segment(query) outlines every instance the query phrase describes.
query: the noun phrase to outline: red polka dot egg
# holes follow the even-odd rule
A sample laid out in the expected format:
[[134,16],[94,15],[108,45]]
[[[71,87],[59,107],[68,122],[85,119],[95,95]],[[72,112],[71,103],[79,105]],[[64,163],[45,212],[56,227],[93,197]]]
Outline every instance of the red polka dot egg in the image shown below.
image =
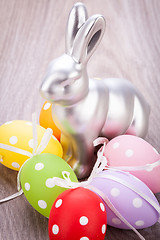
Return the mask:
[[[141,138],[135,136],[127,135],[123,135],[117,137],[113,139],[106,145],[104,153],[105,157],[107,158],[108,164],[111,167],[121,167],[121,171],[122,170],[129,172],[133,175],[137,177],[142,181],[155,193],[160,192],[160,156],[156,150],[153,146]],[[140,168],[138,170],[134,169],[124,168],[125,167],[136,167]],[[141,167],[145,167],[146,168],[141,168]]]
[[49,221],[49,236],[50,240],[72,240],[70,239],[77,240],[102,240],[105,238],[106,228],[106,211],[103,203],[101,199],[96,194],[89,190],[84,188],[78,187],[80,188],[67,190],[59,195],[52,207],[50,214]]
[[[32,126],[32,122],[28,121],[20,120],[13,120],[15,121],[10,121],[0,126],[0,147],[1,163],[7,167],[12,169],[15,170],[19,170],[22,165],[31,155],[33,151],[33,141]],[[52,135],[52,136],[47,146],[43,152],[46,153],[51,153],[56,155],[60,157],[62,157],[63,153],[62,147],[58,140]],[[37,126],[37,136],[38,144],[40,144],[42,138],[46,130],[46,129],[38,125]],[[15,152],[15,148],[21,149],[20,153]],[[7,147],[8,145],[11,149],[4,149],[3,146]]]

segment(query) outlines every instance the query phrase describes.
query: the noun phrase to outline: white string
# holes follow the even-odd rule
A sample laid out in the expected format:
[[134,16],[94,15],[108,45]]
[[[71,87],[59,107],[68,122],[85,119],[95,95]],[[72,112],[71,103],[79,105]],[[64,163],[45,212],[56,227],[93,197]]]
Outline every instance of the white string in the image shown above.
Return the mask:
[[[53,184],[53,186],[57,185],[57,186],[65,188],[72,188],[85,187],[89,185],[95,176],[96,176],[101,172],[102,172],[106,165],[106,158],[104,156],[99,156],[95,164],[88,180],[81,182],[72,182],[70,178],[70,173],[66,171],[62,171],[62,174],[63,178],[54,177],[52,180]],[[102,154],[103,155],[103,151]]]
[[[158,160],[152,163],[146,164],[147,165],[135,166],[109,166],[107,162],[106,168],[107,166],[107,169],[116,170],[133,171],[140,171],[145,170],[149,172],[150,171],[151,171],[158,166],[160,166],[160,160],[159,158]],[[103,145],[99,150],[97,153],[97,157],[102,151],[103,148],[103,152],[104,151],[106,144],[109,142],[108,139],[99,137],[100,138],[98,138],[93,142],[94,146],[99,146],[97,145],[103,144]],[[160,154],[159,157],[160,158]]]
[[18,197],[23,194],[23,190],[21,188],[21,190],[14,194],[1,200],[0,199],[0,203],[2,203],[16,198],[17,197]]
[[90,185],[86,187],[88,188],[86,189],[89,189],[97,193],[104,201],[107,205],[119,219],[123,222],[138,235],[141,240],[145,240],[145,238],[130,224],[119,212],[114,206],[107,196],[100,190]]
[[53,132],[51,128],[47,128],[47,129],[44,134],[40,143],[36,151],[36,154],[39,154],[44,151],[44,150],[47,146],[49,142],[51,137],[52,137]]
[[93,141],[93,145],[95,146],[99,146],[98,145],[106,143],[106,145],[109,141],[107,138],[103,137],[99,137]]
[[30,157],[32,157],[32,153],[24,150],[22,149],[17,148],[15,147],[0,143],[0,148],[3,149],[17,153]]
[[104,170],[107,164],[107,159],[103,156],[105,147],[106,145],[106,141],[104,144],[104,147],[101,152],[99,152],[97,159],[97,160],[90,175],[90,176],[86,182],[86,185],[89,185],[92,180],[96,175]]
[[119,170],[134,171],[142,171],[140,170],[152,171],[155,167],[160,166],[160,160],[157,160],[157,161],[153,163],[140,166],[116,166],[112,167],[110,166],[106,166],[110,169],[111,169],[113,168]]
[[126,187],[130,189],[140,196],[146,201],[160,214],[160,206],[156,205],[158,204],[156,203],[149,197],[141,191],[131,184],[124,180],[118,177],[117,177],[110,175],[106,175],[103,173],[100,174],[94,177],[97,178],[97,177],[109,179],[119,183]]

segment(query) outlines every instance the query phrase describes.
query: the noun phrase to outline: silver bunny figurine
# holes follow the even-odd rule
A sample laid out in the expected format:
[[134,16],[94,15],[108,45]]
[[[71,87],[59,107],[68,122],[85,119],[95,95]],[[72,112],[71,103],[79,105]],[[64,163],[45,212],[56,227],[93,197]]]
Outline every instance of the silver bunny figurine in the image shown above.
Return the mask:
[[72,156],[69,161],[70,164],[79,178],[84,178],[89,175],[95,162],[93,157],[94,153],[93,141],[99,136],[105,136],[110,139],[118,135],[127,133],[136,135],[141,137],[145,136],[147,132],[150,108],[140,93],[129,81],[123,79],[113,78],[97,80],[88,78],[87,69],[87,63],[93,53],[97,47],[101,40],[105,30],[105,20],[103,16],[99,15],[94,15],[88,18],[86,7],[81,3],[76,3],[71,10],[68,21],[66,33],[66,53],[51,62],[46,76],[40,88],[40,92],[43,97],[53,104],[53,118],[56,124],[61,130],[64,135],[68,138],[72,152]]

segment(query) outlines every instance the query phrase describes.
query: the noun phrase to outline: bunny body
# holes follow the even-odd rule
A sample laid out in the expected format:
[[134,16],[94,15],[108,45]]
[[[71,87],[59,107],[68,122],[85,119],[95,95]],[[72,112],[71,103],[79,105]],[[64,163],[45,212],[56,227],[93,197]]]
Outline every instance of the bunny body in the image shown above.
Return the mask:
[[79,178],[83,178],[89,175],[95,162],[93,158],[94,153],[93,142],[100,134],[110,139],[121,134],[128,133],[143,137],[146,135],[148,127],[149,109],[148,105],[143,97],[131,83],[122,79],[102,79],[100,80],[88,78],[86,64],[99,43],[103,35],[105,27],[105,19],[100,15],[95,15],[88,18],[86,9],[83,4],[79,3],[74,5],[69,16],[66,37],[66,54],[65,54],[51,62],[46,77],[41,86],[40,90],[43,97],[53,103],[53,115],[54,121],[68,139],[72,150],[72,156],[68,161],[71,165]]

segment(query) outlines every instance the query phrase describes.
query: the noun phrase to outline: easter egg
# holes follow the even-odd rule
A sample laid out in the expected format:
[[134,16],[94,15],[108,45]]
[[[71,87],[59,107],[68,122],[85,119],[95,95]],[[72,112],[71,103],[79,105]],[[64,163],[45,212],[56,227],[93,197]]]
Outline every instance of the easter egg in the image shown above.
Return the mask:
[[[96,188],[102,192],[111,202],[118,211],[133,227],[137,229],[146,228],[153,225],[157,222],[159,218],[159,214],[152,205],[148,202],[136,192],[123,184],[121,183],[125,181],[127,184],[132,185],[133,189],[137,190],[141,192],[151,199],[159,208],[159,204],[153,193],[151,191],[144,183],[134,176],[128,173],[123,172],[119,171],[108,170],[104,170],[103,172],[93,179],[90,185]],[[104,201],[106,209],[107,215],[107,224],[114,227],[124,229],[130,229],[110,208]]]
[[[0,126],[0,143],[3,144],[8,145],[12,147],[18,148],[29,152],[32,153],[33,149],[33,141],[32,126],[32,122],[21,120],[16,120],[8,122]],[[1,163],[7,167],[12,169],[15,170],[19,170],[22,165],[29,157],[29,156],[12,151],[1,148],[0,149],[0,155],[2,156]],[[62,147],[58,140],[53,136],[52,136],[47,146],[43,152],[46,153],[50,153],[60,156],[58,157],[62,157],[63,153]],[[38,125],[37,126],[37,130],[38,144],[40,144],[42,138],[46,130],[46,129]]]
[[55,124],[52,117],[52,104],[46,101],[45,101],[42,107],[39,118],[39,122],[42,127],[46,128],[50,128],[53,130],[53,134],[60,142],[61,133],[60,131]]
[[71,181],[78,182],[77,178],[75,174],[69,165],[61,158],[55,155],[46,153],[42,153],[31,158],[26,162],[22,168],[20,176],[20,180],[22,189],[28,201],[33,207],[35,209],[44,216],[48,217],[52,206],[55,200],[59,195],[61,193],[67,189],[60,187],[56,185],[55,186],[54,177],[63,178],[62,172],[65,171],[69,173]]
[[51,209],[49,220],[49,236],[50,240],[72,240],[70,239],[79,240],[102,240],[105,238],[106,228],[106,211],[103,203],[101,199],[96,194],[89,190],[84,188],[78,187],[80,188],[66,190],[66,191],[59,195]]
[[123,135],[117,137],[113,139],[107,144],[105,148],[104,155],[107,158],[108,164],[111,167],[125,166],[129,167],[134,166],[146,166],[146,169],[138,170],[132,170],[126,169],[126,171],[137,177],[142,181],[155,193],[160,192],[160,161],[159,161],[159,165],[155,163],[160,160],[160,156],[153,146],[141,138],[135,136],[127,135]]

